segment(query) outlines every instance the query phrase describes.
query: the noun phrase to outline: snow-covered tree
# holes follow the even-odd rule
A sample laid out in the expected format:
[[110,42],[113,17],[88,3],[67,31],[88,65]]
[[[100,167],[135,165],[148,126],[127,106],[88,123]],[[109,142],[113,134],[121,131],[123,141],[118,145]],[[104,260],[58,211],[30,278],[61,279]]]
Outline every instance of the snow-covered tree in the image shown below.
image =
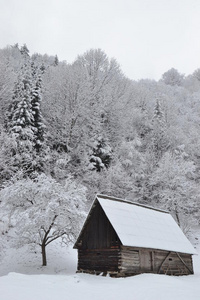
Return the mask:
[[32,80],[30,67],[26,63],[22,69],[18,77],[17,83],[16,83],[14,92],[13,99],[8,116],[8,127],[9,131],[19,136],[20,140],[33,140],[33,136],[34,132],[33,127],[33,121],[32,106],[31,102],[32,98],[31,91],[32,93]]
[[14,226],[16,231],[16,240],[22,245],[31,243],[40,246],[42,251],[42,264],[47,266],[46,251],[46,247],[55,240],[62,237],[64,242],[68,244],[77,237],[84,214],[84,210],[86,199],[86,188],[69,177],[63,186],[50,177],[43,174],[33,180],[31,179],[22,179],[8,185],[0,191],[2,201],[1,208],[2,216],[7,216],[11,226]]
[[54,61],[54,66],[58,66],[59,62],[58,56],[56,54]]
[[165,84],[173,86],[181,86],[183,82],[184,76],[184,75],[179,73],[175,68],[172,68],[166,72],[162,75],[162,80],[163,80]]
[[33,118],[34,134],[34,147],[38,153],[44,141],[44,135],[46,126],[44,124],[44,119],[41,112],[41,105],[42,97],[41,92],[42,82],[41,75],[37,75],[37,77],[35,85],[32,90],[32,97],[31,101]]
[[160,161],[158,166],[152,174],[149,183],[151,190],[151,204],[162,207],[163,208],[169,210],[176,219],[180,226],[184,229],[186,224],[192,223],[192,212],[197,208],[198,186],[195,181],[196,175],[195,176],[196,168],[194,162],[189,160],[188,156],[184,150],[184,146],[180,145],[174,152],[166,152]]
[[28,65],[25,64],[22,69],[15,87],[13,98],[12,102],[9,109],[7,121],[7,128],[10,135],[17,141],[18,149],[16,156],[16,164],[22,164],[25,169],[29,169],[32,161],[32,156],[34,145],[34,136],[35,132],[34,123],[34,118],[32,108],[32,84],[31,71]]
[[193,73],[192,76],[195,78],[199,81],[200,81],[200,68],[196,69]]
[[90,169],[95,170],[98,172],[99,172],[105,168],[108,168],[111,162],[112,158],[112,150],[111,148],[103,137],[99,137],[94,143],[92,151],[90,158]]
[[1,128],[0,133],[0,188],[4,182],[7,180],[10,180],[18,170],[18,166],[16,164],[15,155],[17,152],[17,144],[16,139],[9,135],[8,135],[6,131]]
[[8,110],[6,126],[9,134],[16,141],[17,145],[16,152],[12,154],[15,158],[15,164],[19,169],[23,169],[26,174],[30,174],[36,170],[43,170],[44,162],[38,159],[39,155],[38,153],[44,143],[44,138],[45,126],[41,111],[41,80],[42,82],[40,71],[31,61],[31,59],[26,55],[24,59],[24,63],[21,69],[14,89],[12,101]]
[[4,126],[5,120],[5,112],[7,109],[10,103],[10,99],[12,98],[14,84],[16,80],[17,76],[17,75],[13,70],[13,66],[10,57],[6,51],[4,51],[0,50],[0,124]]
[[154,113],[152,122],[151,141],[150,147],[152,150],[152,154],[155,158],[155,164],[157,164],[159,160],[162,156],[167,150],[169,146],[169,144],[166,131],[166,123],[164,114],[162,110],[160,101],[157,97],[156,102],[156,104],[154,109]]
[[28,58],[29,56],[29,50],[26,44],[25,43],[22,47],[21,45],[20,51],[22,55],[23,56],[25,57],[23,58]]

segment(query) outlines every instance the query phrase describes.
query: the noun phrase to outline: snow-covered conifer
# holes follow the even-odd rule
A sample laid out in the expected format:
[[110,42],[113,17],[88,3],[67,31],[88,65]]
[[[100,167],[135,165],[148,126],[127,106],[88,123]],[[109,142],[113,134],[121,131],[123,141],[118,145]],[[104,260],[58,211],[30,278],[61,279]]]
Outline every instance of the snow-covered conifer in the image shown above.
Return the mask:
[[7,126],[10,133],[14,134],[17,138],[19,142],[19,148],[23,147],[24,143],[28,148],[30,150],[31,145],[28,146],[28,142],[33,142],[34,138],[34,119],[32,111],[32,79],[30,69],[26,63],[23,67],[16,83],[13,97],[13,101],[11,104],[8,114],[8,121]]
[[32,90],[32,99],[31,101],[33,118],[34,134],[34,146],[37,152],[39,151],[44,141],[44,135],[45,129],[44,120],[41,111],[41,102],[42,98],[41,91],[41,84],[42,82],[41,75],[37,75],[37,77],[35,85]]
[[94,144],[94,148],[93,146],[92,153],[90,159],[90,168],[99,172],[103,169],[106,168],[108,168],[111,162],[112,156],[112,152],[111,148],[103,137],[99,137],[95,143]]
[[24,46],[21,46],[20,50],[21,54],[25,57],[29,57],[29,50],[26,44],[22,45]]
[[7,123],[7,128],[10,135],[16,140],[17,146],[17,151],[14,156],[15,156],[15,165],[18,165],[18,167],[23,169],[26,173],[30,174],[36,170],[43,170],[42,165],[44,165],[44,161],[42,162],[37,153],[41,148],[42,144],[44,141],[44,135],[45,125],[44,125],[40,107],[42,97],[41,96],[41,77],[36,67],[32,64],[30,59],[25,59],[24,64],[18,77],[15,87],[13,95],[13,99],[8,112]]
[[54,66],[58,66],[59,62],[58,56],[56,54],[54,61]]

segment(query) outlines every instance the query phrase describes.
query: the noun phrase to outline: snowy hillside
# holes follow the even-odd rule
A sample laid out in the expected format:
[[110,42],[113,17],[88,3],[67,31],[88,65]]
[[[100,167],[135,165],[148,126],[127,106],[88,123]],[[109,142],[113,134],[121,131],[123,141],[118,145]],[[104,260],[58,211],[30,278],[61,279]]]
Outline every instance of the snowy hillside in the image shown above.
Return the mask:
[[[78,56],[73,63],[59,61],[57,56],[42,55],[38,53],[31,55],[26,45],[15,45],[0,49],[0,277],[0,300],[46,300],[101,299],[168,300],[179,299],[200,300],[200,260],[195,256],[195,276],[172,277],[146,274],[124,279],[115,279],[76,273],[77,256],[75,250],[61,246],[58,239],[63,238],[68,244],[78,236],[86,212],[97,193],[121,198],[169,211],[186,235],[191,235],[196,227],[199,233],[200,207],[200,140],[199,135],[200,113],[200,68],[196,69],[192,74],[185,76],[173,68],[164,73],[158,81],[146,79],[134,81],[126,77],[116,59],[110,58],[100,49],[91,49]],[[150,236],[148,232],[156,232],[155,226],[144,230],[149,240],[148,246],[167,250],[169,245],[166,234],[162,236],[167,248],[158,244],[159,238]],[[125,215],[118,209],[120,217],[112,219],[111,224],[120,229]],[[198,248],[200,234],[191,237],[192,244]],[[126,232],[133,233],[132,222]],[[110,212],[113,207],[106,207]],[[125,241],[131,241],[129,236]],[[141,247],[147,245],[137,244]]]
[[167,276],[163,275],[145,274],[127,278],[114,278],[83,274],[76,274],[76,266],[77,258],[76,251],[71,248],[61,247],[57,242],[49,246],[47,251],[49,266],[45,267],[40,267],[41,263],[40,253],[28,253],[27,248],[24,247],[13,252],[13,250],[8,251],[6,257],[1,264],[0,274],[5,275],[0,277],[0,294],[2,300],[50,300],[54,299],[65,300],[76,300],[80,299],[87,300],[93,299],[97,300],[108,299],[119,299],[154,300],[200,300],[200,258],[194,255],[194,263],[195,275],[178,277]]

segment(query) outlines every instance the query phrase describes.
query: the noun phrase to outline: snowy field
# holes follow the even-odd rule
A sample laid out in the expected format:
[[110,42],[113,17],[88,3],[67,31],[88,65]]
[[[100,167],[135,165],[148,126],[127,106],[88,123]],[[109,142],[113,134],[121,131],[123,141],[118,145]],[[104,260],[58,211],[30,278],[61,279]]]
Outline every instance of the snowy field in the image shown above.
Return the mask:
[[83,274],[76,274],[76,264],[77,260],[76,251],[70,248],[62,247],[58,244],[49,246],[47,255],[49,266],[45,267],[40,267],[41,261],[40,253],[30,252],[25,247],[16,251],[8,250],[5,258],[1,261],[0,278],[0,300],[52,300],[56,299],[63,300],[88,300],[92,299],[99,300],[125,299],[144,300],[200,300],[200,258],[196,255],[194,259],[195,275],[179,277],[175,277],[163,275],[145,274],[127,278],[114,278]]

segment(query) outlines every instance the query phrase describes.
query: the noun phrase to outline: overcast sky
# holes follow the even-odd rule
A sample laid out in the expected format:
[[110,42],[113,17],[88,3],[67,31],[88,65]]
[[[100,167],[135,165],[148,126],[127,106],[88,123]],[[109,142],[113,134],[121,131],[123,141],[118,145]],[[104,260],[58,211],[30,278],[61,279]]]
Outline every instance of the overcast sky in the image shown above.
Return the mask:
[[0,48],[17,43],[21,46],[26,43],[31,53],[37,52],[43,54],[58,55],[59,60],[74,61],[78,54],[82,54],[91,48],[101,48],[110,57],[116,58],[124,73],[131,79],[139,79],[144,78],[159,79],[163,73],[173,67],[186,74],[191,74],[195,69],[200,68],[200,0],[0,0]]

